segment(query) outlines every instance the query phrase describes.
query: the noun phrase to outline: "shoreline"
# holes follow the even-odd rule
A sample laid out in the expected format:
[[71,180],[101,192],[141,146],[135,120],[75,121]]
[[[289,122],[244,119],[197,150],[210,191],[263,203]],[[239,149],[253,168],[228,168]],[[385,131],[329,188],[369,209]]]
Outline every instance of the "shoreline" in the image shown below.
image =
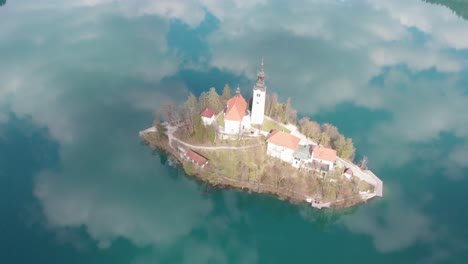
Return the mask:
[[[202,149],[206,147],[202,146],[197,146],[189,144],[175,137],[173,133],[177,128],[167,126],[172,130],[165,133],[165,137],[159,140],[151,139],[148,135],[156,132],[155,127],[151,127],[138,133],[143,142],[153,148],[159,149],[174,158],[184,171],[186,175],[206,183],[215,188],[231,188],[251,193],[268,194],[273,195],[281,200],[287,200],[293,204],[306,203],[317,209],[325,208],[342,209],[350,208],[362,203],[365,203],[376,196],[381,197],[382,195],[376,192],[377,186],[373,185],[375,191],[367,194],[360,194],[329,202],[317,202],[316,197],[296,192],[294,190],[270,184],[258,182],[236,180],[219,174],[211,175],[209,168],[201,168],[188,161],[182,153],[172,146],[172,142],[175,141],[186,146]],[[224,146],[223,148],[227,149],[232,148],[232,146]],[[255,147],[253,146],[246,146],[243,148]],[[381,182],[373,173],[371,174]],[[209,164],[215,166],[218,164]]]

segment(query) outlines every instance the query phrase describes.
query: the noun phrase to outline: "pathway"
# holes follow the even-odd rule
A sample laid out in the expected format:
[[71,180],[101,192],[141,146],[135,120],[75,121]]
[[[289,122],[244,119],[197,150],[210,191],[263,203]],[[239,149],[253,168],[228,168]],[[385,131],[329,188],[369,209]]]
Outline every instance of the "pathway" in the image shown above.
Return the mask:
[[[206,146],[194,145],[188,143],[181,140],[174,135],[175,131],[180,127],[171,125],[166,122],[162,123],[165,127],[166,127],[167,131],[166,133],[168,137],[168,141],[170,146],[174,149],[174,147],[172,143],[174,141],[188,148],[194,149],[213,150],[224,150],[247,149],[255,147],[262,145],[260,144],[255,144],[244,146],[216,146],[210,147]],[[154,126],[139,132],[141,133],[139,134],[141,135],[150,132],[156,132],[156,128]]]
[[[368,199],[374,197],[374,196],[383,197],[383,183],[372,171],[368,170],[363,170],[354,164],[338,157],[337,158],[337,163],[347,168],[351,168],[353,170],[354,176],[358,177],[359,179],[364,181],[374,186],[374,192],[370,194],[366,195],[362,195],[362,197]],[[317,143],[308,138],[304,135],[298,131],[297,127],[291,125],[287,128],[291,130],[291,134],[297,137],[301,138],[301,144],[307,144],[318,145]],[[266,116],[264,117],[278,124],[280,124],[273,119]]]

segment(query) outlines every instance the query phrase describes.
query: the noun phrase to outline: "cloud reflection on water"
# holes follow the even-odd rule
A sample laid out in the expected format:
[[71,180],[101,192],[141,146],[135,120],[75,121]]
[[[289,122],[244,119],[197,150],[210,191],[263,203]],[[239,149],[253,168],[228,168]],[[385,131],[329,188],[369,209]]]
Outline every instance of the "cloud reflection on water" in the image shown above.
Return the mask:
[[[367,151],[377,165],[395,157],[395,167],[412,160],[415,149],[410,145],[438,140],[441,133],[451,133],[466,143],[468,138],[467,117],[462,115],[468,102],[462,76],[466,73],[467,56],[460,56],[460,49],[467,49],[468,24],[443,7],[408,1],[317,1],[306,6],[302,2],[260,1],[132,1],[88,0],[69,2],[50,0],[33,4],[23,1],[7,5],[0,10],[7,19],[22,15],[22,23],[2,23],[0,27],[0,47],[10,51],[2,53],[2,86],[0,104],[9,106],[17,115],[31,116],[38,124],[48,126],[53,137],[62,144],[60,171],[44,171],[37,177],[35,193],[42,203],[49,223],[59,227],[86,226],[87,232],[105,248],[117,237],[125,237],[137,245],[173,243],[203,224],[212,209],[211,201],[201,198],[193,182],[173,181],[165,177],[169,169],[155,166],[152,159],[138,156],[141,148],[128,138],[145,124],[138,114],[128,115],[135,122],[121,125],[117,117],[127,111],[149,114],[160,102],[172,98],[179,101],[189,90],[181,82],[161,83],[163,79],[177,73],[183,59],[168,46],[165,37],[170,29],[170,19],[180,19],[192,28],[197,26],[210,11],[221,23],[206,39],[211,59],[199,69],[203,71],[213,67],[254,79],[260,56],[265,57],[270,90],[292,98],[301,113],[312,115],[344,103],[390,113],[392,119],[386,123],[377,122],[362,132],[374,148]],[[397,251],[417,244],[431,235],[433,224],[420,207],[407,202],[403,194],[387,198],[384,209],[369,207],[343,219],[343,224],[353,232],[371,235],[377,249],[383,252]],[[462,169],[468,166],[466,148],[459,146],[448,158],[449,164]],[[212,259],[222,263],[224,256],[207,252],[206,245],[190,242]],[[29,17],[36,9],[46,14],[33,26]],[[96,145],[95,153],[89,153],[89,144]],[[371,83],[377,78],[383,79],[380,83]],[[106,87],[92,86],[93,81]],[[398,224],[403,218],[408,224]]]

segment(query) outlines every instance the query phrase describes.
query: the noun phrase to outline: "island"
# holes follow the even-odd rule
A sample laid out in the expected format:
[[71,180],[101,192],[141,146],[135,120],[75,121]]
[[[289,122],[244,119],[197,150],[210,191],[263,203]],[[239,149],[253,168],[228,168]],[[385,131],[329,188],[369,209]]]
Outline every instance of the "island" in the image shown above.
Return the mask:
[[348,208],[373,198],[383,196],[383,183],[368,167],[368,160],[365,156],[360,162],[354,164],[355,149],[351,138],[346,138],[331,124],[320,124],[305,117],[298,120],[296,111],[291,105],[290,98],[284,103],[279,102],[277,94],[267,95],[263,58],[249,103],[243,98],[239,85],[232,96],[230,86],[226,84],[220,96],[214,87],[203,93],[197,98],[191,93],[182,107],[170,102],[164,104],[155,114],[152,127],[138,133],[144,143],[168,153],[183,168],[187,175],[195,177],[213,186],[222,187],[230,187],[251,192],[272,194],[281,199],[288,200],[294,203],[306,202],[317,208]]

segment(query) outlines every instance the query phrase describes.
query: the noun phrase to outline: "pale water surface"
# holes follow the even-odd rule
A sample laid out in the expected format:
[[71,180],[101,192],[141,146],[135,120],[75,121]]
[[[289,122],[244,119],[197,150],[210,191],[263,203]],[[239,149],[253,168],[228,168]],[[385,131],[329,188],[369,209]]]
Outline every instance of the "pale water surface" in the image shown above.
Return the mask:
[[[8,0],[0,10],[0,263],[363,263],[468,263],[468,211],[465,206],[468,199],[468,23],[446,6],[462,15],[467,13],[467,5],[447,1],[441,5],[406,0],[378,1],[266,1],[178,1],[46,0],[40,1]],[[225,83],[235,86],[239,83],[245,96],[251,91],[262,55],[265,59],[268,92],[277,92],[283,101],[290,96],[300,115],[337,125],[340,131],[353,138],[358,149],[358,157],[369,155],[371,168],[385,183],[385,197],[346,211],[317,211],[304,205],[296,206],[272,197],[229,190],[214,190],[185,176],[181,170],[170,166],[165,156],[141,144],[137,133],[151,124],[153,110],[166,100],[182,102],[190,91],[197,95],[213,85],[220,91]]]

